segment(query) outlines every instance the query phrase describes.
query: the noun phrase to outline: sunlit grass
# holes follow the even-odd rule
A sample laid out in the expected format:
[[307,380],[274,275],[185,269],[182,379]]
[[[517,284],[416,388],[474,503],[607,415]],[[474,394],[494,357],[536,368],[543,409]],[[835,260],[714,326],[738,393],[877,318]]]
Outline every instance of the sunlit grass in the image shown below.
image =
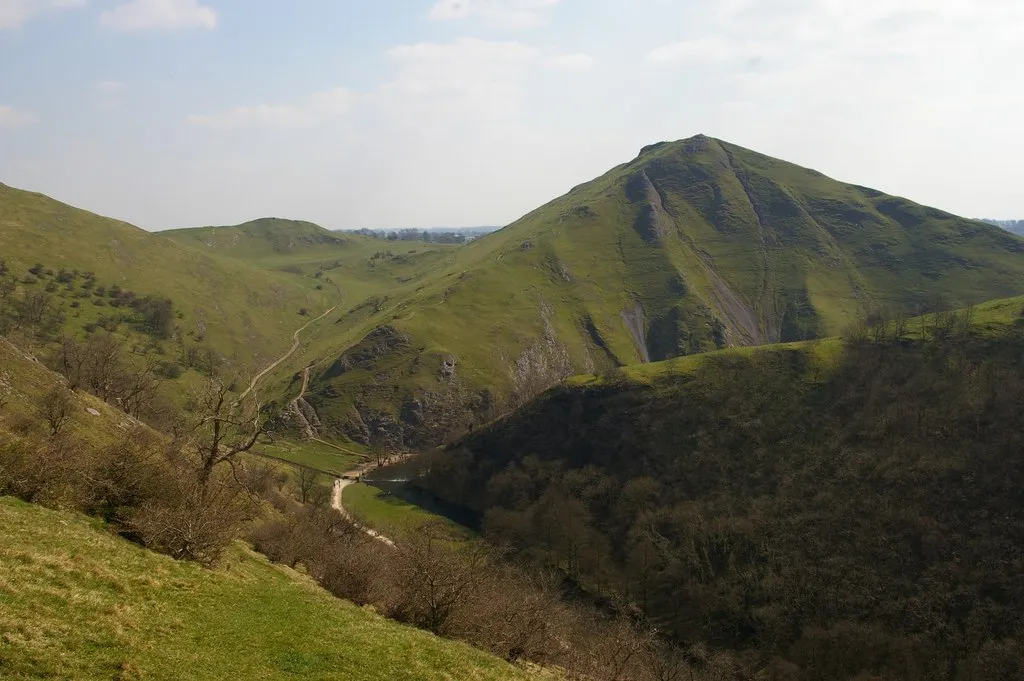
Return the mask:
[[345,508],[362,522],[388,536],[397,537],[414,533],[428,523],[440,523],[455,539],[467,539],[475,536],[472,531],[447,519],[432,513],[418,506],[370,485],[362,484],[352,484],[345,488],[342,501]]
[[154,554],[110,534],[95,522],[74,514],[56,512],[9,499],[0,499],[0,677],[7,681],[54,678],[82,681],[121,679],[243,679],[474,680],[478,681],[538,678],[482,652],[396,623],[334,598],[298,573],[271,564],[240,544],[233,548],[222,566],[212,571]]

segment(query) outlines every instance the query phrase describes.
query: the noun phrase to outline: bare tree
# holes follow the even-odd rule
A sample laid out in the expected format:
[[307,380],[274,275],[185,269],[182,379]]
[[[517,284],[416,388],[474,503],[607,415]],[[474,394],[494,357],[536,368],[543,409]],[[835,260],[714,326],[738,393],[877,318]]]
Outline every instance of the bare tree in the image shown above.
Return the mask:
[[67,337],[63,338],[54,363],[69,381],[73,389],[81,387],[105,401],[109,401],[115,392],[115,387],[124,366],[124,343],[113,335],[100,333],[91,336],[83,342]]
[[68,337],[63,338],[51,364],[67,378],[73,389],[81,387],[105,401],[116,405],[132,416],[139,418],[151,408],[157,397],[162,380],[159,375],[156,360],[150,357],[139,359],[130,357],[126,351],[124,341],[110,334],[94,334],[84,342]]
[[162,380],[157,372],[156,361],[152,358],[146,358],[144,365],[133,369],[125,367],[114,377],[111,396],[116,404],[128,414],[137,418],[141,416],[150,408],[157,396]]
[[314,510],[318,511],[325,508],[329,507],[332,499],[332,487],[321,485],[314,488],[310,496],[309,502]]
[[908,331],[909,324],[909,320],[906,314],[902,313],[898,313],[895,317],[893,323],[893,328],[894,338],[896,341],[900,341],[904,339]]
[[298,489],[300,493],[301,502],[305,504],[309,503],[320,479],[320,475],[318,472],[306,467],[300,467],[298,471],[297,482]]
[[610,681],[620,681],[626,678],[629,670],[633,666],[644,651],[646,642],[632,623],[621,617],[608,624],[607,630],[596,638],[594,648],[590,653],[595,666],[594,673],[596,677]]
[[55,387],[43,395],[38,406],[39,414],[46,422],[50,430],[50,436],[54,437],[61,431],[71,418],[73,412],[74,402],[69,391],[61,387]]
[[683,678],[682,675],[685,670],[689,670],[691,680],[693,676],[693,670],[688,663],[686,654],[678,648],[660,638],[657,633],[652,631],[645,638],[642,653],[644,666],[651,679],[655,681],[675,681]]
[[234,464],[239,454],[251,450],[266,431],[266,423],[261,412],[261,404],[251,395],[241,400],[234,401],[230,389],[232,382],[210,379],[204,390],[194,398],[191,410],[195,417],[194,425],[191,431],[192,442],[200,458],[200,479],[206,482],[215,468],[222,463]]

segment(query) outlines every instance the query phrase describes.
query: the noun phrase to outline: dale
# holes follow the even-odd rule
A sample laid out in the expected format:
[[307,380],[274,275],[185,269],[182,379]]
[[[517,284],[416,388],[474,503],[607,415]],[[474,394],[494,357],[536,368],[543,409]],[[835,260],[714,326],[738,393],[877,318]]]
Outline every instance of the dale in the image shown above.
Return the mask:
[[[846,10],[833,3],[581,3],[570,0],[411,0],[389,5],[152,0],[75,3],[0,0],[0,60],[24,65],[0,75],[0,675],[1,679],[422,679],[642,681],[996,681],[1024,678],[1024,448],[1024,257],[1019,180],[1009,159],[1020,149],[1013,107],[985,106],[1020,47],[1016,3],[869,3]],[[947,94],[962,86],[979,91],[954,102]]]

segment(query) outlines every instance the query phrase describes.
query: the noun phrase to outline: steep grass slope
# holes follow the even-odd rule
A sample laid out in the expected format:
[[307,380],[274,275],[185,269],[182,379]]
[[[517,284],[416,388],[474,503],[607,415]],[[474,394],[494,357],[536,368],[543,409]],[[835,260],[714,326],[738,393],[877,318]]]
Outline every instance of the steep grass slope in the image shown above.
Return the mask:
[[[61,377],[45,368],[38,360],[0,337],[0,443],[16,437],[36,438],[44,436],[42,418],[38,413],[42,397],[54,390],[66,387],[66,383]],[[73,393],[70,417],[62,430],[70,431],[90,445],[100,446],[113,442],[114,434],[140,425],[120,410],[82,391]]]
[[108,533],[95,522],[78,515],[58,512],[0,497],[0,677],[14,681],[46,678],[91,679],[311,679],[500,680],[538,678],[475,649],[402,626],[335,598],[295,572],[273,565],[239,544],[221,569],[211,571],[146,551]]
[[76,209],[44,196],[0,185],[0,256],[12,271],[23,274],[37,262],[52,270],[62,269],[95,272],[98,281],[106,286],[117,285],[141,295],[169,296],[181,317],[178,323],[183,333],[201,339],[227,357],[234,357],[245,369],[255,367],[287,347],[292,332],[299,324],[299,309],[321,310],[327,308],[335,292],[315,290],[315,280],[275,273],[232,259],[211,256],[124,223]]
[[833,334],[877,306],[911,314],[938,303],[968,303],[1019,293],[1024,285],[1024,241],[995,227],[964,219],[873,190],[837,182],[817,173],[720,141],[701,136],[645,148],[638,158],[544,206],[506,228],[455,251],[433,269],[365,305],[349,308],[328,333],[312,340],[301,362],[315,365],[309,399],[327,426],[354,438],[399,446],[435,442],[519,403],[567,377],[722,348],[815,338]]

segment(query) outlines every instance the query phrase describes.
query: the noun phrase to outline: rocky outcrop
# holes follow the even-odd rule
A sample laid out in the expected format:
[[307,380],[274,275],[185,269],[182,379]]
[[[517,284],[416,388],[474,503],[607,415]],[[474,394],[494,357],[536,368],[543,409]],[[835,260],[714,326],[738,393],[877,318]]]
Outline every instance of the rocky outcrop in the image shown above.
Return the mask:
[[548,305],[542,302],[541,313],[543,321],[543,333],[538,341],[524,349],[513,361],[510,372],[514,388],[512,402],[521,404],[551,387],[563,381],[574,373],[572,363],[565,345],[558,340],[551,320],[554,310]]
[[456,369],[458,361],[457,357],[453,355],[441,360],[441,365],[438,372],[440,380],[449,383],[454,383],[457,378],[457,374]]
[[622,311],[621,316],[625,325],[629,332],[636,348],[639,359],[644,363],[650,363],[651,360],[646,340],[646,322],[643,308],[638,301],[633,306]]
[[382,326],[375,329],[358,343],[340,356],[328,369],[321,378],[327,380],[334,378],[354,369],[361,369],[372,370],[379,359],[391,352],[408,348],[410,338],[392,326]]
[[672,233],[675,229],[675,224],[671,216],[667,211],[661,194],[646,172],[641,170],[630,178],[626,186],[626,195],[630,201],[641,205],[641,210],[634,224],[634,228],[641,237],[648,243],[655,243]]
[[290,407],[294,423],[305,439],[313,439],[319,437],[322,427],[318,414],[311,404],[301,397],[291,403]]
[[[582,325],[587,337],[596,349],[600,350],[611,367],[620,367],[623,363],[610,348],[600,332],[591,316],[587,315],[582,319]],[[588,351],[588,359],[591,365],[595,364]],[[587,369],[592,373],[594,369]]]

